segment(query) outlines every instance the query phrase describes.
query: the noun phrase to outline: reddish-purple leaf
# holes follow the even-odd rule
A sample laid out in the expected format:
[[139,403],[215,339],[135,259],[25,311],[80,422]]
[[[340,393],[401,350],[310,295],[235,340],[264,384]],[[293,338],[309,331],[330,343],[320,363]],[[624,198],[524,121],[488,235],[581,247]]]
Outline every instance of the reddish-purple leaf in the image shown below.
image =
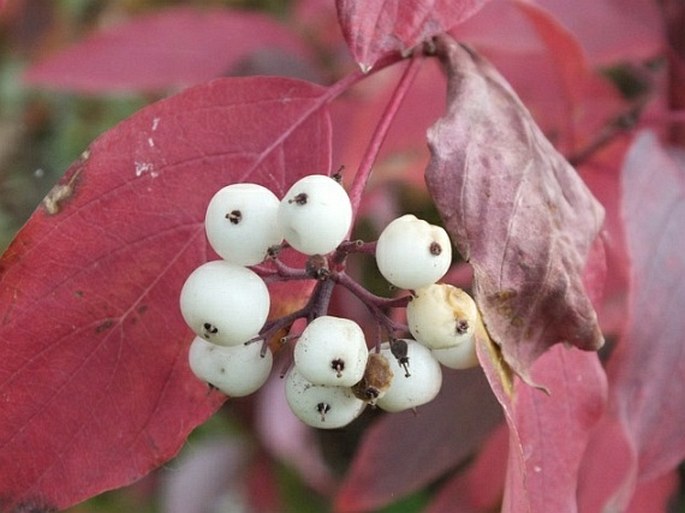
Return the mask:
[[562,341],[587,350],[597,350],[603,341],[592,305],[585,292],[581,277],[591,246],[602,224],[603,210],[573,169],[545,138],[507,82],[482,58],[449,39],[443,38],[438,43],[448,75],[448,113],[428,131],[432,158],[426,173],[426,181],[447,228],[462,256],[473,266],[476,297],[490,335],[501,347],[506,360],[523,378],[534,360],[552,345]]
[[230,491],[239,496],[244,494],[244,482],[240,479],[248,466],[250,455],[249,447],[239,438],[230,438],[222,436],[216,436],[212,438],[203,439],[192,446],[192,450],[184,451],[174,463],[174,467],[165,473],[164,478],[161,482],[160,499],[162,513],[204,513]]
[[673,470],[685,457],[685,440],[682,435],[682,427],[685,423],[685,357],[682,350],[685,340],[685,318],[679,310],[685,302],[685,238],[682,227],[685,222],[685,160],[679,152],[668,153],[651,133],[645,132],[638,136],[629,151],[622,172],[622,210],[630,267],[630,297],[627,320],[623,335],[612,355],[607,368],[610,382],[610,410],[594,437],[593,446],[601,449],[608,440],[621,440],[613,452],[614,456],[610,461],[588,450],[585,467],[597,475],[610,476],[611,480],[601,486],[596,480],[588,479],[581,490],[590,512],[603,510],[609,505],[621,509],[626,507],[639,483],[656,479]]
[[637,139],[627,155],[623,171],[623,214],[628,252],[631,263],[630,311],[624,339],[617,350],[608,371],[612,381],[612,394],[633,438],[637,441],[640,479],[653,479],[674,468],[685,456],[685,438],[681,435],[685,420],[685,356],[682,350],[685,339],[685,318],[680,311],[685,299],[685,160],[677,160],[666,153],[653,134],[643,133]]
[[488,0],[336,0],[338,15],[345,38],[353,56],[362,69],[370,69],[381,57],[394,52],[403,52],[432,37],[448,30],[476,13]]
[[85,40],[54,55],[30,68],[23,77],[30,84],[88,92],[102,92],[124,90],[146,91],[188,86],[230,73],[233,67],[244,59],[265,50],[277,50],[282,57],[287,54],[305,57],[309,54],[299,38],[283,25],[268,17],[258,13],[214,9],[200,10],[188,7],[181,7],[146,15],[95,34]]
[[634,480],[636,465],[635,450],[632,446],[625,429],[614,417],[609,405],[607,413],[597,426],[589,441],[581,466],[578,483],[578,510],[584,513],[606,513],[606,511],[623,511],[633,493],[635,484]]
[[530,369],[532,379],[546,388],[547,393],[516,379],[511,397],[502,385],[499,373],[490,353],[479,345],[479,358],[494,390],[504,409],[510,431],[509,458],[502,513],[515,513],[526,511],[531,513],[560,512],[576,513],[576,496],[580,466],[592,429],[603,414],[606,396],[606,377],[596,354],[556,345],[539,358]]
[[396,500],[429,484],[473,454],[486,438],[488,434],[501,420],[501,410],[496,402],[480,369],[474,369],[469,371],[445,372],[443,388],[438,397],[432,402],[420,408],[418,415],[408,412],[385,416],[367,432],[350,470],[339,491],[336,502],[337,510],[342,513],[374,510]]
[[206,243],[202,219],[207,202],[216,190],[228,183],[246,181],[262,183],[281,195],[299,176],[330,169],[330,121],[326,107],[327,90],[302,81],[263,77],[215,80],[148,107],[100,137],[71,168],[24,227],[0,262],[0,389],[3,416],[0,425],[0,510],[11,513],[25,502],[62,508],[102,491],[131,482],[176,454],[189,431],[210,415],[221,402],[220,394],[210,392],[191,375],[186,362],[186,349],[191,338],[178,309],[178,292],[191,270],[212,256]]

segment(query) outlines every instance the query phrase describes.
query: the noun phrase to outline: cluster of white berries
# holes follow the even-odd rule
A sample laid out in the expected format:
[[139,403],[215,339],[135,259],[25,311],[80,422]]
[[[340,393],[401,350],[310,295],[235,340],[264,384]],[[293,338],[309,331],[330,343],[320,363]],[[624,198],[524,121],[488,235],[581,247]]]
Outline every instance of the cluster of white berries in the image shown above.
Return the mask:
[[[362,328],[354,321],[317,312],[297,339],[293,352],[293,362],[285,381],[286,399],[293,412],[305,423],[320,428],[341,427],[353,421],[369,403],[387,411],[399,411],[416,407],[433,400],[440,390],[442,379],[440,363],[453,369],[476,365],[473,335],[478,312],[475,303],[467,294],[453,286],[437,283],[451,266],[451,243],[445,230],[406,214],[391,222],[382,232],[375,246],[376,261],[381,274],[396,287],[414,291],[407,307],[407,324],[414,339],[392,339],[369,351]],[[205,263],[190,274],[181,290],[180,305],[184,320],[196,334],[189,351],[189,367],[198,378],[232,397],[248,395],[263,385],[272,370],[273,356],[263,333],[270,307],[269,293],[263,278],[247,267],[261,263],[284,239],[291,248],[311,257],[332,253],[346,239],[351,226],[353,213],[349,197],[338,181],[325,175],[309,175],[296,182],[281,200],[265,187],[247,183],[230,185],[217,192],[208,205],[205,221],[206,235],[211,246],[222,259]]]
[[246,267],[260,263],[265,259],[270,248],[281,243],[283,239],[300,252],[307,254],[327,253],[336,248],[345,237],[351,224],[352,211],[348,196],[338,182],[324,175],[311,175],[297,181],[281,201],[269,189],[254,183],[233,184],[219,190],[209,202],[205,218],[205,230],[209,243],[222,260],[207,262],[199,267],[187,278],[180,295],[180,309],[185,321],[196,334],[189,353],[189,362],[192,372],[231,397],[248,395],[262,386],[270,374],[273,358],[267,345],[246,343],[257,339],[270,310],[270,296],[266,285],[260,276]]

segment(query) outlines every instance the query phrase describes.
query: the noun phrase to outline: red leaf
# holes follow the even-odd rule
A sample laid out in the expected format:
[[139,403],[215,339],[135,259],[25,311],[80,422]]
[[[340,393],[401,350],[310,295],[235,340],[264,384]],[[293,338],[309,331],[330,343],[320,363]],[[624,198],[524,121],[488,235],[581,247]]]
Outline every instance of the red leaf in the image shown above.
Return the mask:
[[632,498],[626,513],[663,512],[671,510],[670,505],[675,494],[679,489],[680,482],[678,470],[675,470],[659,478],[639,484]]
[[490,60],[497,69],[509,82],[545,133],[562,153],[572,154],[586,147],[610,121],[626,109],[615,88],[589,65],[584,54],[582,43],[556,16],[536,3],[520,0],[493,0],[474,16],[451,32],[453,36],[472,45]]
[[605,376],[596,354],[570,349],[557,345],[539,358],[531,368],[532,379],[546,387],[547,394],[516,379],[512,397],[502,387],[498,372],[489,355],[479,347],[479,358],[494,390],[503,407],[510,430],[509,460],[502,513],[527,511],[531,513],[558,512],[577,512],[576,493],[581,461],[592,429],[603,414],[606,394]]
[[[423,173],[429,156],[425,143],[425,134],[428,127],[445,111],[445,100],[443,95],[445,79],[437,61],[433,59],[422,64],[422,68],[412,85],[410,91],[404,99],[396,115],[380,150],[370,186],[374,187],[381,186],[389,180],[403,179],[415,186],[424,187]],[[378,123],[403,70],[401,66],[394,66],[370,76],[355,88],[355,97],[344,97],[332,104],[332,117],[336,133],[346,133],[345,138],[336,138],[339,147],[334,146],[334,161],[354,164],[361,160],[368,145],[373,127]],[[385,223],[378,219],[374,220],[383,226],[392,219]]]
[[568,94],[573,98],[578,95],[578,77],[583,76],[587,67],[584,57],[575,37],[562,26],[557,21],[551,14],[538,6],[525,0],[515,0],[514,3],[528,19],[541,39],[547,47],[554,50],[554,54],[558,57],[561,77]]
[[190,334],[178,312],[178,292],[189,272],[210,256],[203,232],[204,208],[215,190],[230,182],[252,181],[266,185],[280,195],[301,175],[330,168],[330,126],[325,89],[302,81],[263,78],[219,79],[148,107],[99,138],[46,198],[44,208],[37,210],[0,261],[0,396],[3,408],[0,430],[0,510],[12,511],[25,501],[62,508],[104,490],[129,483],[175,455],[191,429],[211,414],[222,400],[191,376],[185,360]]
[[432,37],[448,30],[476,13],[488,0],[337,0],[338,15],[344,35],[353,56],[362,69],[370,69],[381,57],[394,52],[403,52]]
[[473,464],[464,472],[459,474],[453,478],[442,488],[425,513],[487,513],[496,510],[501,502],[504,487],[508,447],[508,430],[506,425],[502,424],[494,431],[477,456]]
[[685,160],[681,154],[668,153],[651,133],[645,132],[638,136],[629,151],[622,172],[622,208],[630,265],[630,296],[627,321],[622,337],[612,355],[607,370],[610,382],[610,410],[593,439],[593,447],[602,447],[607,440],[621,440],[611,459],[598,457],[596,452],[588,451],[585,467],[595,475],[610,476],[609,485],[601,486],[594,480],[588,479],[581,490],[590,512],[605,510],[607,503],[621,510],[627,506],[637,486],[643,482],[657,479],[673,470],[685,457],[685,440],[682,435],[682,427],[685,422],[685,357],[682,350],[685,339],[685,319],[679,309],[685,302],[685,239],[682,228],[685,218]]
[[[534,2],[524,1],[534,10],[543,10],[549,13],[564,30],[568,31],[580,45],[584,55],[593,66],[610,66],[627,61],[636,62],[652,58],[663,49],[664,41],[663,28],[658,3],[641,0],[577,0],[570,3],[566,0],[538,0]],[[540,43],[529,30],[526,23],[516,12],[522,2],[518,0],[514,3],[509,0],[492,0],[476,15],[457,28],[460,38],[479,48],[486,47],[491,50],[525,53],[535,49]]]
[[23,78],[30,84],[87,92],[102,92],[122,90],[148,91],[193,85],[229,73],[235,65],[249,56],[268,49],[277,50],[283,54],[308,55],[306,49],[298,37],[277,21],[258,13],[222,10],[203,10],[181,7],[140,17],[98,33],[30,68]]
[[594,65],[610,65],[627,60],[638,61],[651,58],[662,49],[664,43],[662,22],[658,3],[641,0],[578,0],[571,2],[564,0],[538,0],[541,5],[555,15],[580,41],[588,57]]
[[367,432],[336,499],[336,511],[343,512],[369,511],[379,508],[427,485],[466,459],[479,447],[493,427],[501,420],[500,409],[494,400],[480,369],[474,369],[469,371],[455,372],[446,372],[442,391],[434,401],[420,408],[418,415],[408,412],[385,416]]
[[448,74],[448,112],[428,131],[432,158],[426,173],[426,181],[448,231],[463,257],[473,265],[476,297],[490,335],[501,346],[505,360],[524,378],[533,360],[554,344],[564,341],[583,349],[596,350],[604,342],[592,306],[584,290],[581,277],[591,245],[601,226],[603,211],[573,169],[551,146],[507,83],[488,63],[451,40],[441,38],[439,45]]
[[597,153],[589,160],[580,166],[579,171],[590,189],[603,206],[606,214],[601,237],[605,244],[607,271],[602,300],[599,305],[593,301],[598,312],[599,321],[605,336],[617,336],[624,328],[627,315],[628,261],[623,225],[620,210],[621,197],[620,182],[621,165],[630,141],[627,137],[614,143],[602,151]]

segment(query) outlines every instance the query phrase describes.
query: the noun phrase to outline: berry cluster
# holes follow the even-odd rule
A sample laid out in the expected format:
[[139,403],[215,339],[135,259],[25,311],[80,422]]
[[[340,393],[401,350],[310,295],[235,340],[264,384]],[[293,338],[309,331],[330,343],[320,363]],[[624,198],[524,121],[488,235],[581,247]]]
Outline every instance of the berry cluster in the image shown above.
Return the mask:
[[[272,370],[273,357],[268,341],[302,317],[308,321],[303,332],[280,339],[284,342],[295,338],[291,365],[285,380],[286,399],[293,412],[306,424],[322,428],[342,427],[356,418],[368,403],[391,412],[414,408],[430,401],[439,393],[442,381],[441,365],[463,369],[477,364],[473,338],[478,309],[468,294],[450,285],[436,283],[447,273],[452,261],[451,243],[444,229],[407,214],[389,223],[375,243],[345,241],[352,223],[353,211],[350,199],[338,180],[324,175],[309,175],[296,182],[281,200],[263,186],[246,183],[230,185],[217,192],[208,205],[205,221],[207,240],[222,260],[207,262],[190,274],[181,291],[180,306],[184,319],[196,335],[189,350],[190,369],[200,379],[230,396],[247,396],[263,385]],[[332,287],[339,284],[351,291],[364,303],[388,335],[388,342],[378,341],[370,352],[362,328],[352,320],[331,316],[327,313]],[[344,272],[345,257],[352,252],[374,253],[379,272],[393,285],[413,292],[393,300],[372,295]],[[271,302],[265,280],[318,280],[307,306],[282,318],[266,322]],[[279,259],[279,249],[288,246],[310,257],[304,270],[290,268]],[[406,307],[407,326],[395,322],[385,313],[389,307]],[[398,334],[409,331],[413,338],[400,338]],[[256,267],[261,276],[247,266]]]

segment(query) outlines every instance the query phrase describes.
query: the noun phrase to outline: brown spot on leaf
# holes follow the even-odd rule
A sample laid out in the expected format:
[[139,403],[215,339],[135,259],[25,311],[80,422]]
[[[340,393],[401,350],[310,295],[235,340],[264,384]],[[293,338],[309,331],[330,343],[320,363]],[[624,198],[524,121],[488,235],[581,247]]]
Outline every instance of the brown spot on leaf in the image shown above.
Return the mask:
[[71,198],[74,193],[80,175],[84,167],[78,167],[67,180],[66,183],[61,183],[54,185],[44,198],[42,202],[46,212],[50,215],[57,215],[62,209],[65,202]]
[[114,321],[112,319],[108,319],[100,323],[96,328],[94,333],[99,334],[109,329],[114,325]]

